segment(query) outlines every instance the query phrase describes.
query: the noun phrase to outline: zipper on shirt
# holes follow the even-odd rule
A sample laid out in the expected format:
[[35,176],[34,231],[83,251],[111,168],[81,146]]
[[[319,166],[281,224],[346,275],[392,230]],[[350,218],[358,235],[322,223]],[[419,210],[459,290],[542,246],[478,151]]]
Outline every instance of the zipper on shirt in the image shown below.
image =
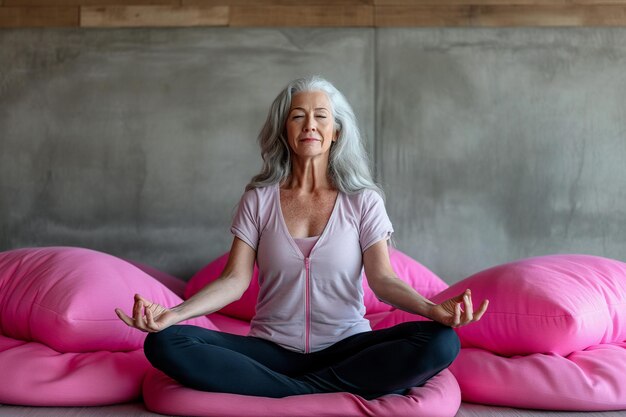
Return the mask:
[[305,283],[305,353],[310,353],[310,325],[311,316],[310,297],[310,261],[307,256],[304,261],[305,261],[306,280]]

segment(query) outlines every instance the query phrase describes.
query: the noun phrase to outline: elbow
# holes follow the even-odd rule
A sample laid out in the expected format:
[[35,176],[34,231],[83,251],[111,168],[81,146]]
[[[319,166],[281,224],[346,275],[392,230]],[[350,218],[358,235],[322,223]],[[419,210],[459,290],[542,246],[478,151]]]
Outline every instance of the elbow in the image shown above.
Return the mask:
[[230,277],[231,285],[231,292],[232,302],[240,300],[243,296],[248,288],[250,284],[250,280],[244,279],[237,277]]
[[380,301],[385,302],[384,291],[385,286],[382,280],[373,280],[369,282],[368,281],[369,286],[376,298]]
[[378,300],[393,307],[396,307],[396,305],[393,301],[394,297],[394,291],[395,277],[389,277],[385,276],[373,280],[368,283],[373,293]]
[[233,302],[241,300],[244,294],[245,294],[246,288],[240,288],[234,293]]

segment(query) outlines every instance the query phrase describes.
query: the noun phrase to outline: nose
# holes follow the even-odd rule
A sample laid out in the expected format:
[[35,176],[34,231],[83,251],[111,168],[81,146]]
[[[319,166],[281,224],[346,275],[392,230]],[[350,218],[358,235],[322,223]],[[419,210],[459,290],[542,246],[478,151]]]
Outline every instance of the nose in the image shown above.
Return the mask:
[[315,121],[314,118],[310,117],[308,117],[303,127],[303,129],[305,132],[316,131]]

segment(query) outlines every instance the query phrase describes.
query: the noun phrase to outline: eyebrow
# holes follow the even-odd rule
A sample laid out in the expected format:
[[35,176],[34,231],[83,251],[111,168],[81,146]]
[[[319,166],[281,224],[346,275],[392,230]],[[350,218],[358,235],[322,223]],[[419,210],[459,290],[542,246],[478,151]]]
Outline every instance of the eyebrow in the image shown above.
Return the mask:
[[[300,107],[295,107],[291,109],[290,108],[290,112],[294,110],[296,110],[307,111],[304,108]],[[314,109],[316,111],[321,110],[330,111],[327,108],[323,107],[318,107]]]

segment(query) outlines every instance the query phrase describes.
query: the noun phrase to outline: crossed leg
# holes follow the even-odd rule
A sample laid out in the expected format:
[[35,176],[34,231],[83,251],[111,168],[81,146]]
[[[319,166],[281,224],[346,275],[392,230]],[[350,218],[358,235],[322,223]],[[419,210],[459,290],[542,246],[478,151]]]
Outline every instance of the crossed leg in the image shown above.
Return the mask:
[[286,349],[270,341],[254,337],[234,335],[187,325],[173,326],[160,332],[149,334],[144,345],[146,356],[154,366],[186,386],[205,391],[234,393],[278,398],[291,395],[348,391],[369,399],[393,392],[400,392],[409,387],[421,385],[450,364],[458,354],[460,346],[457,336],[451,328],[432,322],[406,322],[390,328],[356,334],[340,341],[321,351],[305,354]]

